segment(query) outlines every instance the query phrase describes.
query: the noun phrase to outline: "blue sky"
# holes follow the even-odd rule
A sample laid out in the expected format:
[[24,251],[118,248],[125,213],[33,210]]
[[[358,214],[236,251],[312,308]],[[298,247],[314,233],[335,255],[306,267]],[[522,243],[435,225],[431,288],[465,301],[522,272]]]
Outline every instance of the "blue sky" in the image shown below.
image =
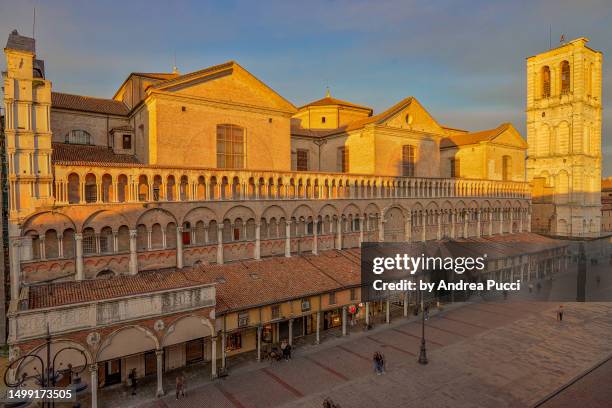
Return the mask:
[[[609,1],[528,1],[390,0],[368,1],[185,1],[14,1],[0,0],[0,42],[15,27],[25,36],[32,34],[32,8],[36,6],[37,55],[46,62],[47,77],[52,80],[55,90],[110,98],[129,72],[171,71],[175,52],[179,70],[184,73],[233,59],[298,106],[323,96],[327,85],[335,97],[370,106],[379,112],[410,94],[417,97],[440,122],[449,126],[476,130],[494,127],[503,122],[512,122],[525,136],[525,58],[549,48],[549,26],[554,46],[562,33],[569,39],[582,36],[590,38],[590,46],[604,52],[604,57],[612,52],[612,8]],[[604,60],[604,175],[612,176],[612,138],[605,138],[606,131],[611,129],[612,69]]]

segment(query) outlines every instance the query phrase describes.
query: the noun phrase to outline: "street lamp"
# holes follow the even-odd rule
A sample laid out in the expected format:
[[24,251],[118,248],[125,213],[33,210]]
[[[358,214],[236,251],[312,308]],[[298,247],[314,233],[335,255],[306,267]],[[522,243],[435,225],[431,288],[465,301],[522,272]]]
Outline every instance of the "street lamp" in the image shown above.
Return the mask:
[[424,365],[428,364],[425,335],[425,319],[424,298],[423,291],[421,291],[421,303],[422,325],[422,334],[420,350],[418,361],[418,363]]
[[[79,374],[83,372],[87,365],[87,357],[83,350],[72,346],[61,348],[51,357],[51,335],[47,326],[46,349],[46,361],[36,354],[29,353],[16,359],[10,363],[6,369],[4,376],[4,382],[7,387],[12,388],[18,388],[28,381],[33,380],[40,386],[44,388],[50,388],[55,387],[57,381],[61,379],[64,375],[68,375],[75,394],[82,393],[87,387],[86,383],[82,383]],[[82,368],[78,370],[74,370],[72,364],[68,364],[66,369],[61,369],[56,372],[56,358],[63,352],[68,350],[74,350],[81,354],[84,360]],[[28,359],[33,360],[38,360],[41,369],[40,374],[35,366],[34,368],[35,374],[23,373],[14,380],[9,380],[9,374],[14,368],[18,371],[21,365]],[[13,408],[29,406],[29,400],[7,405]],[[55,407],[55,400],[42,402],[42,408],[49,407]]]

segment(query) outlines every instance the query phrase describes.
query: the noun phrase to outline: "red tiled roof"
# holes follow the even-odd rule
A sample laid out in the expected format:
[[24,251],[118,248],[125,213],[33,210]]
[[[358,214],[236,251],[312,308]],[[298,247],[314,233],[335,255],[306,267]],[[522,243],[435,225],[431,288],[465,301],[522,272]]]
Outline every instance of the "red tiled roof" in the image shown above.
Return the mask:
[[311,106],[325,106],[336,105],[354,108],[359,109],[366,110],[372,113],[372,108],[361,105],[356,104],[346,101],[334,98],[327,96],[323,98],[312,102],[300,107],[300,109],[305,108]]
[[118,154],[114,153],[113,150],[105,146],[82,145],[59,143],[52,143],[52,161],[59,164],[66,163],[74,164],[89,163],[117,163],[140,164],[134,155]]
[[122,275],[106,279],[97,279],[93,280],[64,282],[30,287],[29,294],[29,309],[43,308],[122,297],[168,290],[213,283],[191,270],[171,270],[167,271],[143,271],[134,276]]
[[477,132],[461,134],[455,134],[449,135],[442,139],[440,145],[441,148],[473,144],[485,141],[489,141],[491,140],[506,130],[510,127],[510,123],[504,123],[496,128]]
[[129,110],[127,106],[123,102],[109,99],[69,94],[56,92],[52,92],[52,107],[57,108],[81,111],[90,112],[113,115],[119,115],[124,116],[128,114]]
[[[188,268],[141,272],[133,276],[123,275],[106,279],[65,282],[30,287],[29,296],[29,309],[34,309],[101,300],[187,287],[216,282],[217,314],[226,311],[282,301],[335,290],[343,287],[360,285],[360,269],[359,250],[345,250],[343,251],[326,251],[317,256],[313,255],[266,258],[260,261],[235,262],[222,265],[205,265]],[[223,277],[223,284],[218,280]]]

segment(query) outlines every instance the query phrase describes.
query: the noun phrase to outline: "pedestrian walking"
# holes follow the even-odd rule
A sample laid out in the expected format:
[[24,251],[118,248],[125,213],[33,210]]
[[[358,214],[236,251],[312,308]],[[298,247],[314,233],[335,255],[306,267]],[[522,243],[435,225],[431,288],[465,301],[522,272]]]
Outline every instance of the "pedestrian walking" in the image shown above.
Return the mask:
[[426,304],[424,308],[425,320],[428,320],[429,318],[429,304]]
[[560,305],[557,313],[557,317],[560,322],[563,320],[563,315],[564,311],[563,309],[563,305]]
[[132,368],[129,375],[128,376],[129,382],[130,380],[131,390],[131,395],[136,395],[137,383],[137,379],[136,368]]
[[533,291],[533,284],[531,283],[530,282],[528,286],[529,292],[530,293],[534,292]]
[[185,395],[184,389],[185,385],[185,379],[183,374],[181,372],[176,378],[176,399],[178,400],[180,396],[184,397]]
[[375,352],[373,356],[374,372],[378,375],[382,374],[383,370],[382,366],[383,362],[381,353],[377,352]]
[[286,359],[288,360],[292,358],[291,351],[292,353],[292,346],[289,344],[288,343],[285,349],[286,355]]
[[385,374],[386,370],[386,362],[384,354],[381,352],[379,353],[380,365],[380,372],[383,374]]
[[285,360],[288,360],[288,356],[287,351],[288,344],[286,340],[283,340],[281,343],[281,347],[280,345],[282,355]]

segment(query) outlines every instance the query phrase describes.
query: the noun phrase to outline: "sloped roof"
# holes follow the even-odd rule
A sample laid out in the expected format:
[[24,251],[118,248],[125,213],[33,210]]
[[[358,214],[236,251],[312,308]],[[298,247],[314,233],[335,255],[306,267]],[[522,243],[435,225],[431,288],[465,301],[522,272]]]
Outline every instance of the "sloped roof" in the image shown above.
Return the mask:
[[130,74],[131,75],[139,76],[153,79],[164,80],[172,79],[177,77],[181,75],[178,73],[149,73],[135,72]]
[[334,98],[330,96],[327,96],[323,98],[309,103],[299,108],[301,109],[312,106],[327,106],[336,105],[354,108],[369,111],[370,115],[373,111],[372,108],[361,105],[356,104],[346,101]]
[[479,143],[486,141],[490,141],[513,126],[509,123],[504,123],[496,128],[481,131],[462,134],[452,134],[447,136],[441,141],[440,146],[442,148],[446,148]]
[[6,46],[5,48],[10,49],[29,52],[34,53],[35,51],[35,40],[36,39],[20,35],[17,30],[13,30],[9,35]]
[[281,95],[268,85],[262,81],[239,64],[232,60],[231,60],[224,63],[208,67],[200,70],[177,76],[173,78],[154,84],[147,89],[154,89],[161,90],[165,88],[172,87],[177,85],[186,83],[204,76],[218,74],[222,72],[232,70],[238,68],[259,83],[265,88],[275,95],[289,108],[288,110],[292,112],[296,111],[298,109],[292,103]]
[[30,287],[29,296],[29,309],[34,309],[103,300],[173,289],[186,288],[216,282],[216,313],[222,313],[228,311],[283,301],[326,292],[349,286],[356,286],[360,284],[360,266],[359,249],[322,251],[320,255],[291,256],[291,258],[275,257],[217,265],[205,265],[179,269],[172,268],[161,270],[140,272],[136,275],[122,275],[106,279],[64,282]]
[[82,145],[59,143],[52,143],[52,162],[56,164],[80,164],[115,163],[122,163],[141,164],[133,155],[117,154],[111,149],[105,146]]
[[334,129],[313,131],[313,130],[295,127],[291,129],[291,134],[293,135],[319,138],[346,132],[360,129],[369,124],[382,122],[410,104],[414,98],[412,97],[407,97],[381,113],[371,116],[353,121],[343,126]]
[[55,92],[52,92],[52,107],[57,108],[96,113],[115,115],[126,116],[130,110],[128,108],[123,102],[115,100],[86,96]]

